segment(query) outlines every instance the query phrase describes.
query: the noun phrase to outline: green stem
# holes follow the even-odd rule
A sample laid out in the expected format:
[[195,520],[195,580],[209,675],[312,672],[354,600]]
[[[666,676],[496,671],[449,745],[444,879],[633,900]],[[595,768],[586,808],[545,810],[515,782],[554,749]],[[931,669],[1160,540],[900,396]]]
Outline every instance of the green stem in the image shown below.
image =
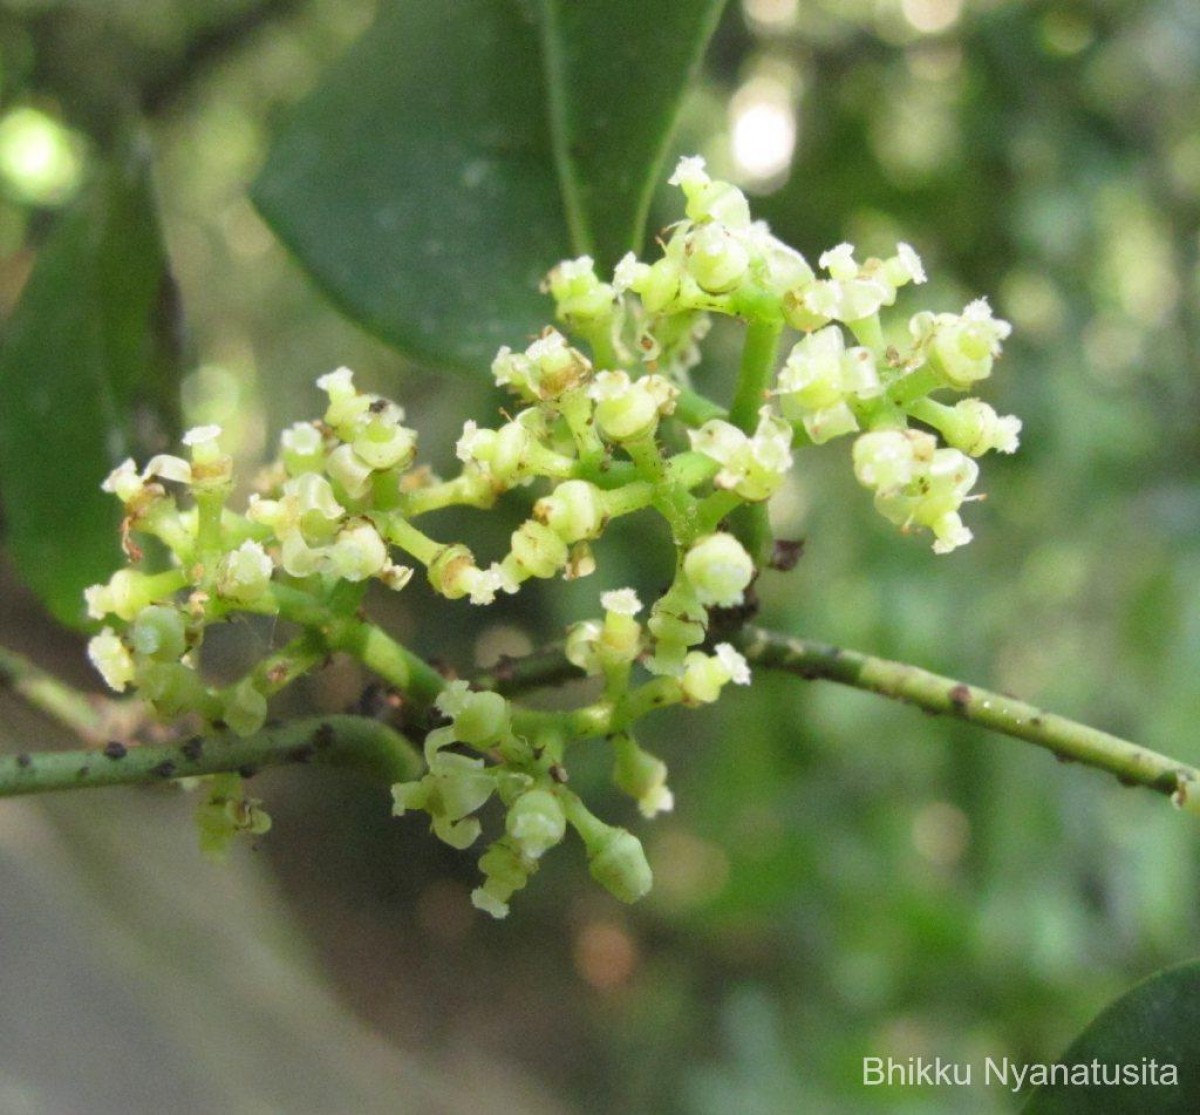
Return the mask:
[[773,539],[766,502],[743,504],[730,515],[730,526],[733,533],[743,545],[757,567],[762,567],[769,558]]
[[1200,770],[1110,734],[1054,714],[1027,703],[910,665],[788,636],[755,627],[746,627],[732,640],[752,665],[793,673],[806,679],[826,679],[915,705],[931,713],[953,715],[967,722],[1042,746],[1064,761],[1077,761],[1115,775],[1124,784],[1141,785],[1173,797],[1178,804],[1186,804],[1193,783],[1197,788],[1192,807],[1200,796]]
[[423,565],[429,566],[444,548],[443,544],[434,540],[413,526],[398,514],[389,517],[380,524],[388,541],[404,550]]
[[507,696],[558,685],[583,678],[583,672],[565,657],[563,643],[556,642],[522,657],[502,656],[495,665],[474,675],[471,679],[472,687],[481,690],[493,690]]
[[333,649],[342,650],[354,656],[368,668],[392,685],[404,692],[405,696],[420,706],[430,705],[445,686],[444,678],[427,663],[376,626],[360,619],[341,622],[329,635],[329,644]]
[[341,715],[299,720],[242,739],[229,732],[173,744],[128,746],[110,742],[105,748],[25,754],[0,758],[0,797],[66,790],[155,782],[235,771],[247,775],[270,766],[315,763],[354,768],[385,785],[418,777],[422,766],[418,752],[407,739],[380,721],[362,717]]
[[[1194,810],[1200,805],[1200,770],[1134,743],[1007,696],[932,673],[915,666],[749,626],[730,637],[753,666],[793,673],[803,678],[828,680],[915,705],[930,713],[954,715],[966,722],[1044,747],[1063,761],[1076,761],[1112,774],[1125,784],[1141,785],[1172,797],[1175,802]],[[579,676],[557,647],[549,647],[525,658],[510,659],[475,679],[476,684],[513,696]],[[657,695],[649,689],[642,701]]]
[[743,503],[742,498],[735,492],[728,490],[716,490],[701,500],[697,509],[697,527],[700,534],[712,533],[724,519]]
[[101,725],[113,719],[111,712],[125,704],[102,696],[87,694],[75,689],[35,665],[23,656],[7,648],[0,647],[0,688],[10,689],[30,705],[66,727],[84,740],[99,740],[105,737],[99,733]]
[[399,512],[406,520],[451,506],[462,505],[486,509],[495,503],[497,493],[489,487],[480,483],[477,477],[465,473],[453,479],[400,494]]
[[336,616],[320,601],[303,591],[283,585],[273,585],[262,610],[266,611],[269,604],[281,617],[308,629],[323,639],[328,650],[342,650],[352,655],[390,684],[403,691],[416,703],[423,706],[430,704],[446,683],[441,675],[418,656],[371,623],[355,617]]
[[893,404],[905,409],[916,400],[945,385],[944,381],[932,367],[927,365],[901,377],[887,389],[886,396]]
[[697,427],[712,419],[726,419],[729,413],[713,400],[690,388],[681,388],[673,415],[689,427]]
[[747,328],[737,386],[729,414],[730,422],[746,432],[752,432],[757,426],[759,409],[764,405],[775,363],[778,346],[782,330],[782,323],[775,321],[750,321]]

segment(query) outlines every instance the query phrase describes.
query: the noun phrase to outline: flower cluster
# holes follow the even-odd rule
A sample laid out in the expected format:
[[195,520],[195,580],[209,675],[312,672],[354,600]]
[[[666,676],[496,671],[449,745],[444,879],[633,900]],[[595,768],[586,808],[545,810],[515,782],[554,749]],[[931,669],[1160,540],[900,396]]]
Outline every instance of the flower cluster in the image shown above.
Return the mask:
[[[500,917],[546,853],[573,832],[581,839],[593,877],[620,899],[633,901],[650,889],[651,871],[636,836],[597,818],[565,783],[569,744],[602,738],[612,746],[614,782],[648,818],[673,807],[666,766],[636,741],[643,716],[670,704],[706,705],[751,676],[735,645],[712,637],[712,612],[742,607],[764,557],[762,537],[725,528],[731,511],[768,500],[780,488],[800,447],[853,434],[852,467],[884,516],[904,529],[928,528],[940,554],[971,539],[959,513],[978,476],[977,455],[1015,450],[1020,423],[970,396],[950,405],[933,394],[967,391],[989,376],[1009,328],[978,300],[958,315],[922,312],[901,323],[888,314],[903,287],[926,281],[920,259],[903,243],[889,259],[859,260],[845,243],[819,257],[819,274],[751,215],[742,192],[707,175],[702,159],[683,159],[672,180],[684,194],[686,217],[666,232],[661,257],[646,263],[629,254],[606,282],[588,257],[561,263],[545,281],[568,335],[551,326],[520,351],[502,347],[491,366],[494,379],[514,400],[494,427],[467,420],[456,445],[458,474],[444,479],[417,464],[417,438],[399,405],[360,389],[344,367],[316,381],[328,399],[320,420],[297,423],[281,435],[278,455],[240,511],[233,506],[233,469],[215,426],[186,434],[187,456],[157,455],[142,469],[126,460],[103,483],[124,505],[123,538],[130,565],[87,592],[88,613],[103,625],[88,647],[92,660],[113,690],[134,687],[163,717],[189,714],[246,736],[262,729],[272,695],[337,650],[347,651],[445,720],[424,738],[425,774],[394,786],[395,813],[425,812],[437,837],[459,850],[476,844],[494,807],[504,822],[482,854],[475,904]],[[570,627],[564,653],[593,683],[593,701],[551,713],[442,677],[361,616],[369,583],[401,591],[419,571],[444,599],[483,606],[535,579],[587,577],[597,569],[595,547],[613,520],[639,511],[663,516],[673,541],[676,573],[647,611],[632,587],[601,593],[601,615]],[[199,662],[206,628],[241,613],[282,617],[302,632],[233,683],[214,685]],[[464,542],[433,538],[416,524],[424,514],[454,505],[488,509],[512,489],[539,485],[530,513],[511,533],[507,551],[483,563]],[[742,317],[758,333],[731,413],[696,395],[687,378],[713,313]],[[270,821],[231,773],[214,782],[198,814],[206,846],[220,851],[237,832],[263,833]],[[154,538],[171,560],[155,569],[134,538]],[[786,329],[800,332],[781,361],[774,354]]]

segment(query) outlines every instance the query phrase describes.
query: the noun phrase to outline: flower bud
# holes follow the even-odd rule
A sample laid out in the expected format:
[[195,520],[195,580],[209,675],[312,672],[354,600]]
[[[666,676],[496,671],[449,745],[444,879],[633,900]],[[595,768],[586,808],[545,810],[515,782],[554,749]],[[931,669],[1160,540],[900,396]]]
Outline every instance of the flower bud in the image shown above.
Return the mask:
[[519,844],[523,853],[533,859],[538,859],[549,849],[562,841],[566,830],[566,818],[561,804],[552,791],[542,789],[532,789],[520,795],[509,810],[506,821],[506,829],[510,837]]
[[624,829],[605,826],[603,834],[588,846],[590,872],[593,878],[621,901],[631,903],[641,899],[652,888],[653,876],[641,843],[635,836]]
[[468,594],[470,590],[470,571],[478,572],[474,557],[470,549],[464,544],[457,543],[444,546],[436,555],[427,570],[427,578],[433,590],[448,599],[458,599]]
[[701,604],[728,607],[742,603],[744,591],[754,576],[754,563],[739,541],[731,534],[720,532],[702,537],[693,545],[684,559],[684,571]]
[[749,205],[742,191],[727,182],[712,180],[706,172],[704,159],[698,156],[682,157],[668,184],[680,186],[687,200],[685,213],[693,222],[716,221],[735,228],[747,227],[750,223]]
[[991,450],[1012,454],[1018,447],[1022,422],[1014,416],[1000,416],[991,406],[979,399],[968,398],[960,401],[953,407],[939,413],[936,421],[929,419],[940,430],[948,445],[976,458]]
[[717,646],[715,655],[709,656],[697,651],[687,655],[681,684],[685,703],[692,704],[710,703],[716,701],[723,687],[732,681],[737,684],[748,684],[750,680],[749,668],[743,656],[727,642]]
[[597,487],[584,480],[569,480],[558,485],[550,495],[539,500],[534,507],[534,515],[537,520],[545,524],[567,543],[596,538],[600,535],[607,520],[602,493]]
[[725,293],[735,288],[747,273],[750,261],[749,253],[737,237],[721,224],[703,224],[686,236],[684,252],[689,273],[702,289],[712,294]]
[[511,555],[518,568],[528,576],[543,578],[552,577],[566,566],[569,555],[567,545],[559,535],[547,525],[533,520],[526,520],[511,537]]
[[122,569],[114,573],[107,584],[90,586],[84,592],[88,615],[94,619],[101,619],[110,614],[131,622],[144,607],[169,597],[185,583],[183,575],[178,569],[155,574],[146,574],[136,570]]
[[636,270],[629,282],[633,290],[640,295],[645,310],[652,314],[658,314],[670,310],[679,297],[681,289],[682,272],[679,264],[675,260],[665,257],[643,269]]
[[528,474],[530,461],[535,445],[533,436],[527,427],[519,421],[511,421],[496,431],[494,440],[490,448],[489,461],[490,470],[494,477],[507,486]]
[[613,780],[616,786],[636,800],[641,814],[647,818],[652,818],[658,813],[671,811],[674,803],[673,796],[666,785],[667,769],[665,762],[640,748],[630,735],[622,734],[613,738],[615,758],[613,772]]
[[606,371],[598,374],[587,394],[597,403],[595,414],[597,425],[604,435],[614,441],[626,441],[653,433],[661,415],[672,414],[679,391],[662,376],[648,375],[634,381],[623,371]]
[[544,286],[555,300],[558,317],[576,323],[586,323],[605,319],[613,312],[614,288],[600,281],[596,275],[592,258],[586,255],[574,260],[563,261],[548,274]]
[[488,746],[498,741],[509,729],[510,709],[507,700],[499,694],[491,691],[468,692],[454,716],[453,725],[456,737],[460,741],[478,747]]
[[852,453],[854,473],[860,483],[877,491],[884,492],[907,486],[932,457],[936,444],[932,436],[921,431],[902,429],[881,429],[864,433],[855,441]]
[[135,652],[144,657],[164,661],[178,660],[185,652],[187,648],[184,618],[176,608],[162,605],[151,605],[139,611],[130,628],[129,639]]

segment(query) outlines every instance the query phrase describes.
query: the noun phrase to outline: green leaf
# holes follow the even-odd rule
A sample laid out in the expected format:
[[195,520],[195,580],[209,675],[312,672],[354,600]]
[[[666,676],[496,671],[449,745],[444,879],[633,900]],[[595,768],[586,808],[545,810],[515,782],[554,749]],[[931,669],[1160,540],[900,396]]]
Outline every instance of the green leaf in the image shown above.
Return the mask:
[[541,0],[543,48],[555,151],[575,252],[592,254],[601,267],[610,268],[626,251],[640,248],[649,207],[681,101],[724,6],[724,0],[649,3],[644,0],[608,0],[581,4],[578,0]]
[[556,0],[458,0],[453,4],[393,4],[293,114],[274,144],[252,194],[261,212],[323,290],[352,318],[405,352],[434,364],[470,369],[485,367],[501,343],[520,344],[545,324],[552,310],[536,286],[559,259],[588,249],[610,262],[641,239],[650,194],[684,90],[725,0],[593,0],[585,5]]
[[[1137,1083],[1115,1085],[1097,1084],[1054,1084],[1036,1089],[1023,1109],[1024,1115],[1092,1115],[1101,1111],[1108,1115],[1140,1115],[1151,1110],[1158,1115],[1189,1115],[1200,1110],[1200,962],[1190,962],[1158,973],[1138,985],[1104,1010],[1057,1061],[1066,1065],[1128,1066],[1128,1071],[1137,1073]],[[1178,1082],[1162,1083],[1169,1078],[1165,1066],[1175,1066]],[[1143,1075],[1160,1083],[1141,1083]],[[1151,1062],[1157,1065],[1156,1075],[1151,1078]]]
[[162,447],[177,427],[178,357],[173,318],[174,290],[168,274],[145,158],[139,156],[100,171],[79,204],[63,215],[39,254],[20,301],[7,324],[0,357],[0,489],[7,545],[18,571],[58,619],[75,626],[84,623],[82,588],[106,578],[122,560],[118,542],[119,503],[98,487],[111,468],[126,456]]

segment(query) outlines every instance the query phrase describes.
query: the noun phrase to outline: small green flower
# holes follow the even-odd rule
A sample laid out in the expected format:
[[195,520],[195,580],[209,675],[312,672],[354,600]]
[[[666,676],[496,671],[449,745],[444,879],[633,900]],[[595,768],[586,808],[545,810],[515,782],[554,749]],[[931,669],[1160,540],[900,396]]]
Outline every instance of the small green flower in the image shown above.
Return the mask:
[[672,413],[680,390],[663,377],[655,374],[646,375],[634,381],[625,370],[599,372],[588,390],[589,397],[596,402],[595,416],[597,425],[604,436],[618,443],[648,436],[654,432],[661,417]]
[[545,789],[532,789],[520,795],[509,809],[506,820],[506,832],[519,846],[524,855],[537,860],[550,848],[561,842],[566,832],[566,817],[561,804],[555,794]]
[[603,835],[588,844],[589,870],[593,878],[621,901],[631,903],[638,901],[648,893],[653,883],[653,876],[642,845],[636,836],[624,829],[605,826]]
[[755,572],[754,563],[739,541],[730,533],[718,532],[701,537],[690,548],[683,562],[684,571],[700,603],[707,606],[729,607],[742,603],[744,591],[752,580]]
[[187,646],[184,618],[176,607],[162,605],[150,605],[140,611],[129,629],[129,640],[136,654],[161,661],[176,661],[185,653]]
[[216,587],[218,594],[224,598],[245,603],[256,601],[267,592],[273,572],[273,563],[261,544],[252,540],[246,540],[236,549],[224,555],[218,565]]
[[123,641],[111,627],[105,626],[100,633],[90,639],[87,648],[88,658],[109,687],[118,692],[123,692],[134,679],[135,668],[132,654]]
[[756,502],[768,499],[779,487],[792,465],[792,430],[789,424],[773,413],[768,406],[759,410],[759,425],[751,437],[737,427],[723,420],[710,420],[698,430],[688,431],[692,448],[722,465],[713,482],[716,487],[733,491],[747,501]]
[[986,299],[978,299],[967,306],[961,315],[921,313],[913,317],[910,323],[910,330],[919,348],[927,353],[931,366],[942,375],[948,385],[960,390],[967,390],[976,382],[991,375],[994,361],[1001,353],[1001,342],[1011,334],[1009,322],[994,318]]
[[674,797],[666,785],[667,767],[663,761],[640,748],[632,737],[626,733],[613,738],[614,756],[613,780],[616,786],[636,800],[641,814],[648,819],[662,812],[670,812],[674,807]]

